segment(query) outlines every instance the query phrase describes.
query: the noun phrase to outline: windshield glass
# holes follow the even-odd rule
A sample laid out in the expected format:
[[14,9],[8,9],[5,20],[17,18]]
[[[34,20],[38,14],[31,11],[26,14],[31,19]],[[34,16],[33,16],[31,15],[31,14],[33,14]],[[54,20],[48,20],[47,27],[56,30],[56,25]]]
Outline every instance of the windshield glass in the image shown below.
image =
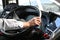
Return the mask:
[[41,3],[44,10],[47,11],[59,12],[60,11],[60,7],[55,3],[49,0],[41,0]]
[[18,0],[18,4],[21,5],[25,5],[23,6],[28,5],[37,6],[37,4],[36,0],[23,0],[25,1],[21,0]]
[[[44,11],[48,11],[59,12],[60,11],[60,7],[55,3],[49,0],[40,0],[42,6]],[[29,5],[36,6],[38,9],[38,5],[36,0],[23,0],[25,1],[21,0],[18,0],[18,4],[21,5]]]

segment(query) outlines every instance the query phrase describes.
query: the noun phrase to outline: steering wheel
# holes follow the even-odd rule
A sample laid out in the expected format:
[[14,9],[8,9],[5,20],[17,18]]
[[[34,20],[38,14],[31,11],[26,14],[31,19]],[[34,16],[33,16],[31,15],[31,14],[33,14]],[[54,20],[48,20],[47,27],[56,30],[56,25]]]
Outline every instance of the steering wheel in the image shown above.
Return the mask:
[[[24,15],[22,13],[20,14],[20,18],[22,18],[22,16],[25,21],[27,21],[34,17],[40,15],[38,14],[39,12],[37,12],[38,10],[36,10],[37,8],[31,6],[30,8],[28,5],[27,7],[25,6],[25,7],[20,7],[12,10],[12,11],[7,12],[7,14],[5,16],[3,16],[3,18],[7,18],[7,19],[10,19],[8,17],[11,16],[12,18],[13,16],[12,13],[13,13],[19,9],[21,9],[24,8],[23,10],[25,11],[23,13],[31,13],[31,14],[26,14],[26,17],[23,17],[25,14]],[[43,24],[43,26],[41,30],[44,31],[45,30],[45,27],[44,26],[46,26],[49,23],[49,18],[47,17],[46,13],[44,13],[42,11],[43,15],[42,15],[42,24]],[[13,33],[10,33],[2,30],[0,31],[3,32],[4,34],[6,34],[6,35],[17,35],[17,34],[24,33],[25,31],[28,30],[29,28],[24,29],[22,31],[17,31]],[[31,10],[33,10],[32,12]],[[39,30],[40,28],[38,28]],[[28,11],[26,12],[26,11]],[[29,15],[27,16],[27,15]],[[25,8],[26,7],[26,8]],[[25,9],[25,10],[24,10]],[[6,13],[6,12],[5,12]],[[19,16],[19,15],[18,15]],[[39,26],[38,26],[39,27]],[[36,27],[37,28],[37,27]],[[44,27],[44,28],[43,28]]]
[[[42,25],[40,26],[34,27],[34,31],[36,29],[42,30],[44,33],[46,29],[46,27],[49,23],[49,18],[47,14],[45,12],[41,11],[42,14],[43,12],[41,19],[42,21]],[[33,17],[37,17],[34,15],[29,15],[28,17],[27,15],[26,21],[27,21],[33,18]]]

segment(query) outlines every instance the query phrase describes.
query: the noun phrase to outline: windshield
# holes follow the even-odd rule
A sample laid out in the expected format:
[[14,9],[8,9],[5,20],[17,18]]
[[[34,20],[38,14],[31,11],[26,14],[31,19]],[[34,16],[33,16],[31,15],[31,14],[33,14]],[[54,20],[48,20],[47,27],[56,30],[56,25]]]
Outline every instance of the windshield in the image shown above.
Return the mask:
[[44,10],[47,11],[59,12],[60,11],[60,7],[55,3],[49,0],[41,0],[41,3]]
[[21,5],[28,5],[37,6],[37,4],[36,0],[23,0],[25,1],[21,0],[18,0],[18,4]]
[[[60,11],[60,7],[55,3],[49,0],[40,0],[42,7],[44,11],[48,11],[59,12]],[[36,0],[23,0],[25,1],[22,0],[17,1],[19,2],[19,5],[29,5],[36,6],[38,9],[38,5]]]

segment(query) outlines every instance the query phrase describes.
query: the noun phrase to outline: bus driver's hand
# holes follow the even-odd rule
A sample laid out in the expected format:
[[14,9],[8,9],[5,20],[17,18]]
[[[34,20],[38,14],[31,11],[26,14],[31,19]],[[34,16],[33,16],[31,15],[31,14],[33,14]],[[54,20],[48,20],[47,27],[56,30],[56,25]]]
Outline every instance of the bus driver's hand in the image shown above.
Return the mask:
[[41,20],[40,17],[35,17],[30,20],[24,23],[24,27],[29,27],[39,25],[41,24]]

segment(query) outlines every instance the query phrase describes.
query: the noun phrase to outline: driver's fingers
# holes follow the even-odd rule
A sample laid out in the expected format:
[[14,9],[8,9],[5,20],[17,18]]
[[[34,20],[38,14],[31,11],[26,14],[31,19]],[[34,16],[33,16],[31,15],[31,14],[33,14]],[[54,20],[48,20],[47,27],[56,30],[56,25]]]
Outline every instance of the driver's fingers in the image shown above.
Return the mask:
[[35,22],[36,25],[40,25],[41,23],[40,19],[36,19]]
[[41,23],[41,19],[40,18],[38,19],[34,19],[37,21]]
[[36,22],[36,25],[40,25],[40,22]]
[[41,22],[41,20],[40,19],[36,19],[36,21]]

